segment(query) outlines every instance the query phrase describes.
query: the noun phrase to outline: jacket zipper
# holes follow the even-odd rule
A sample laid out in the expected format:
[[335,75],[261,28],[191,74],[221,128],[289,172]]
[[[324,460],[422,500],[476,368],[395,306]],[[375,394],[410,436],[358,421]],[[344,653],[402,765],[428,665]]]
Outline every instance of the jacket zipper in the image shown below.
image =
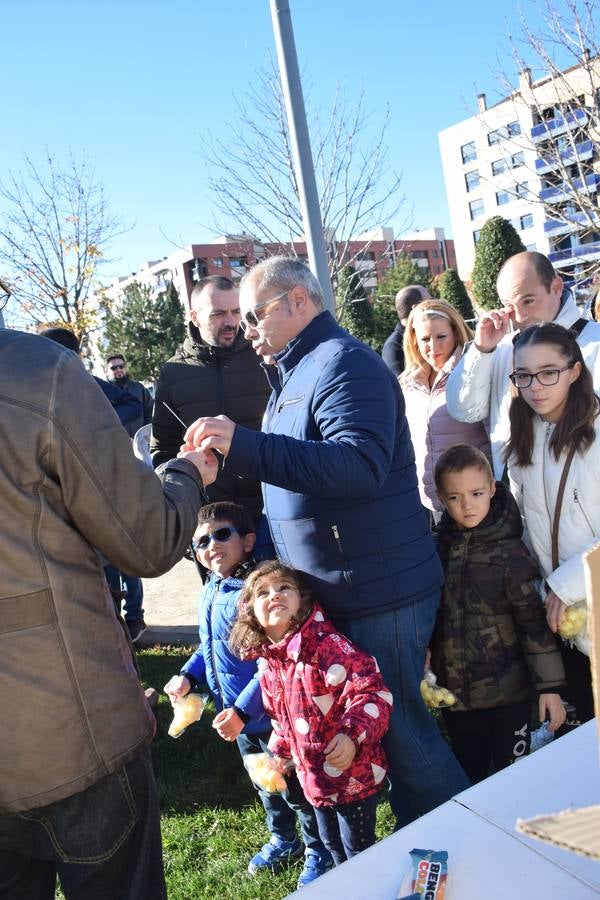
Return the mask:
[[596,536],[593,528],[585,510],[579,499],[577,488],[573,488],[573,494],[574,502],[578,505],[589,529],[590,529],[592,537]]
[[304,395],[296,398],[292,398],[281,401],[277,408],[277,412],[280,414],[284,407],[301,402],[304,398]]
[[222,708],[225,709],[225,700],[218,675],[214,645],[215,645],[214,610],[215,612],[215,601],[218,591],[213,590],[211,601],[209,618],[211,627],[211,656],[215,681],[220,695]]
[[349,586],[352,587],[352,579],[349,571],[347,570],[345,557],[340,537],[338,526],[334,524],[330,527],[340,556],[343,568],[342,570],[346,581]]

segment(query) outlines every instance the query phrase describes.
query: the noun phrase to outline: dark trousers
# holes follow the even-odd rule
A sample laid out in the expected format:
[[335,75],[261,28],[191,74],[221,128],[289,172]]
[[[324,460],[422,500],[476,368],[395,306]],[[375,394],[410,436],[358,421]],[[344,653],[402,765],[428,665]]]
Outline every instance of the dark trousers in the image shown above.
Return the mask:
[[127,622],[138,621],[144,617],[143,602],[143,589],[142,580],[138,577],[126,575],[111,565],[106,565],[104,569],[107,581],[115,602],[117,612],[121,615],[121,602],[124,601],[124,617]]
[[320,834],[325,845],[332,855],[336,866],[343,862],[371,846],[375,843],[375,833],[376,811],[378,800],[378,793],[365,799],[348,804],[331,807],[317,807],[315,811]]
[[57,874],[66,900],[166,900],[162,855],[158,798],[149,752],[145,751],[120,770],[102,779],[88,789],[64,800],[23,813],[0,816],[0,900],[54,900]]
[[506,767],[529,752],[530,744],[530,725],[532,710],[531,700],[521,703],[481,710],[458,711],[444,710],[443,715],[454,754],[473,783],[481,781],[493,771],[498,771]]
[[[306,799],[296,775],[293,771],[285,776],[288,788],[283,794],[269,793],[254,784],[265,810],[268,830],[279,839],[288,842],[293,841],[296,837],[296,817],[297,817],[305,847],[320,853],[324,850],[313,808]],[[246,754],[268,752],[267,747],[271,731],[260,734],[240,734],[237,739],[238,748],[242,757]]]
[[561,691],[562,698],[575,707],[577,719],[584,724],[595,716],[590,661],[588,657],[575,647],[571,648],[562,641],[559,641],[567,683],[565,691]]

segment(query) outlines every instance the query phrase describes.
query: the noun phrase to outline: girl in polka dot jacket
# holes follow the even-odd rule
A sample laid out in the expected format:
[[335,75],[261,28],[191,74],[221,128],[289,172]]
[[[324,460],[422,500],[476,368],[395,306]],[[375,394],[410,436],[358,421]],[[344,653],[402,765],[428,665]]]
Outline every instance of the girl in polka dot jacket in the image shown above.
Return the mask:
[[241,598],[238,620],[232,631],[230,641],[234,651],[244,658],[260,658],[258,668],[265,710],[272,717],[274,729],[269,745],[281,773],[294,766],[307,799],[315,808],[321,838],[338,864],[375,842],[375,816],[379,786],[386,774],[387,761],[380,742],[389,725],[392,697],[383,682],[375,659],[360,650],[337,631],[311,596],[299,573],[276,560],[260,564],[246,581]]

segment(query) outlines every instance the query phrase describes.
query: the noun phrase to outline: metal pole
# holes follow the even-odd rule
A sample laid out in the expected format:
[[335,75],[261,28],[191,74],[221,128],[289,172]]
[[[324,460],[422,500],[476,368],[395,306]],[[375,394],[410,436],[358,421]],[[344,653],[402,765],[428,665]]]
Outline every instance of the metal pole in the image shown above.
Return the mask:
[[299,71],[289,4],[288,0],[270,0],[270,5],[283,94],[285,102],[296,176],[299,188],[301,210],[311,271],[317,277],[323,291],[326,308],[335,316],[335,307],[328,264],[320,209]]

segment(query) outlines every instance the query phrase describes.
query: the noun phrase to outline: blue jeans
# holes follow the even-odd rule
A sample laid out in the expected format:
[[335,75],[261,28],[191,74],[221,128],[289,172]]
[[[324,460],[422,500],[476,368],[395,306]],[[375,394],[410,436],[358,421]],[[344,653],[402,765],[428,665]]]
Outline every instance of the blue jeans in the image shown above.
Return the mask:
[[0,900],[54,900],[57,874],[67,900],[166,900],[162,855],[158,798],[149,751],[145,750],[120,770],[103,778],[86,790],[61,801],[23,813],[0,816]]
[[[296,837],[296,815],[298,820],[305,847],[315,850],[320,854],[325,850],[320,836],[314,809],[305,798],[296,775],[293,772],[285,775],[288,788],[284,794],[269,793],[254,784],[265,810],[268,831],[279,839],[288,842],[293,841]],[[240,734],[236,740],[241,756],[252,753],[268,752],[267,747],[271,732],[257,734]]]
[[114,598],[118,613],[121,613],[121,601],[116,599],[115,594],[125,593],[124,603],[125,607],[125,620],[131,622],[144,618],[143,602],[143,588],[141,579],[137,577],[126,575],[111,565],[105,565],[104,570],[107,581]]
[[348,804],[331,807],[317,807],[315,811],[320,833],[325,845],[333,857],[335,865],[339,865],[374,844],[375,840],[376,810],[379,797],[377,793],[365,799]]
[[439,591],[425,598],[398,609],[349,620],[338,620],[336,626],[364,651],[376,657],[384,681],[392,693],[394,701],[389,731],[382,741],[389,760],[390,802],[398,829],[428,812],[470,786],[470,782],[439,730],[437,723],[426,707],[420,695],[420,683],[423,676],[425,657],[435,622],[440,596]]

